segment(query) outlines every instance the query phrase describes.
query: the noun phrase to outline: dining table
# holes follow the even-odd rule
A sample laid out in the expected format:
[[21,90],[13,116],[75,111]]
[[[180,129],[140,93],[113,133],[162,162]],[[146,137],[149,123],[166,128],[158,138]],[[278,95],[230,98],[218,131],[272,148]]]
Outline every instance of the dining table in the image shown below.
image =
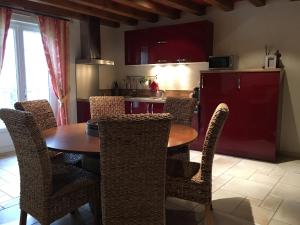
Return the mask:
[[[65,125],[51,128],[43,131],[42,134],[46,143],[47,147],[51,150],[69,153],[73,153],[88,154],[96,155],[101,152],[100,145],[100,140],[99,136],[93,136],[88,134],[87,129],[87,123],[75,123],[73,124]],[[197,138],[198,134],[194,128],[187,126],[179,124],[172,123],[169,136],[168,143],[168,150],[177,149],[181,146],[183,146],[190,143]]]

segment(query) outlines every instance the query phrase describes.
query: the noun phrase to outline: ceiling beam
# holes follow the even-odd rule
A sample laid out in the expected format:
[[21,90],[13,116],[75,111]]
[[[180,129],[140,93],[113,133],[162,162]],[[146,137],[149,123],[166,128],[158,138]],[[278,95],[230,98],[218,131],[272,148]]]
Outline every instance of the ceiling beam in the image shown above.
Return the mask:
[[265,0],[249,0],[249,2],[250,2],[257,7],[263,6],[267,3],[266,2]]
[[[0,5],[12,8],[13,9],[27,12],[40,15],[45,15],[55,17],[64,18],[62,19],[68,18],[72,18],[82,20],[85,16],[79,13],[74,12],[69,10],[66,10],[51,6],[47,6],[25,0],[0,0]],[[102,19],[101,18],[100,23],[100,24],[112,27],[118,27],[121,25],[118,23],[110,20]]]
[[174,9],[164,5],[158,4],[154,2],[145,0],[112,0],[112,2],[116,2],[126,6],[140,10],[149,12],[157,14],[161,16],[163,16],[167,17],[171,19],[179,19],[180,17],[180,10]]
[[195,3],[195,2],[183,0],[151,0],[154,2],[177,9],[183,11],[198,15],[204,15],[205,13],[205,8],[207,8],[203,5]]
[[116,22],[121,22],[125,23],[129,25],[137,25],[138,21],[135,19],[118,15],[91,7],[84,6],[76,3],[65,0],[29,0],[29,1],[50,6],[53,6],[61,9],[73,11],[84,15],[96,17],[100,19],[104,19],[109,20]]
[[113,13],[123,16],[132,18],[140,20],[144,20],[150,22],[158,22],[158,15],[154,14],[154,13],[138,10],[115,2],[102,0],[69,0],[76,3],[77,3],[81,5],[92,7],[97,9],[102,10]]
[[231,11],[235,8],[234,7],[233,1],[229,0],[204,0],[204,2],[209,4],[213,6],[221,9],[225,11]]

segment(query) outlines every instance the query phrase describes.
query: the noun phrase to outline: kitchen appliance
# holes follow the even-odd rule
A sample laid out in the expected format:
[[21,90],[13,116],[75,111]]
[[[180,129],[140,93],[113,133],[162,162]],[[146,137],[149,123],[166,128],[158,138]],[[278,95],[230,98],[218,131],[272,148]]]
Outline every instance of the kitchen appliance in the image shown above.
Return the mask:
[[229,56],[209,56],[209,60],[208,61],[209,65],[209,69],[234,69],[234,67],[236,63],[236,57],[232,55],[227,55]]
[[76,60],[76,90],[77,100],[87,100],[90,96],[99,95],[99,75],[101,66],[106,65],[114,65],[113,61],[101,58],[101,50],[100,27],[100,23],[98,18],[90,17],[88,19],[80,21],[80,27],[81,49],[81,58]]

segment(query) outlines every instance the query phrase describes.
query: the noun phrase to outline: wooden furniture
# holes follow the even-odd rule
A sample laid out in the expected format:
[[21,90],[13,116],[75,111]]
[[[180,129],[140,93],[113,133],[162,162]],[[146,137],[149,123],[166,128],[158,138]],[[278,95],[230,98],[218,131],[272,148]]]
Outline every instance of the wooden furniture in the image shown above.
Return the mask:
[[100,165],[101,175],[101,190],[102,222],[106,225],[165,225],[165,199],[166,165],[166,152],[171,122],[171,118],[170,114],[133,114],[121,115],[109,118],[99,118],[99,128],[101,142],[99,148],[101,150]]
[[281,90],[281,75],[280,70],[255,70],[221,71],[201,71],[200,80],[201,80],[200,99],[201,105],[200,112],[200,138],[204,136],[212,113],[215,107],[222,101],[227,104],[231,112],[218,145],[217,152],[236,156],[245,157],[269,161],[275,161],[279,138],[280,110],[281,106],[280,102]]
[[[0,117],[4,122],[8,130],[13,141],[17,156],[20,174],[20,206],[21,212],[20,221],[20,225],[26,225],[27,212],[34,217],[43,225],[49,225],[56,220],[73,211],[85,204],[89,202],[95,209],[96,215],[100,208],[100,199],[99,182],[98,178],[92,174],[77,167],[56,163],[52,163],[47,153],[48,149],[42,137],[41,132],[31,112],[8,109],[0,109]],[[100,221],[99,216],[96,220]]]
[[[14,105],[15,109],[25,111],[31,112],[37,124],[39,129],[42,131],[57,126],[56,120],[52,109],[50,104],[49,103],[46,99],[41,99],[43,100],[36,100],[28,101],[16,102]],[[61,155],[58,157],[54,153],[53,151],[49,151],[50,157],[56,160],[60,157],[64,163],[74,165],[81,167],[81,164],[82,156],[79,154],[66,153]]]
[[132,65],[145,64],[166,63],[195,62],[208,61],[209,55],[212,55],[213,43],[213,24],[210,22],[205,20],[196,22],[151,28],[141,30],[125,31],[125,65]]
[[[182,161],[177,162],[176,170],[174,170],[174,175],[170,173],[173,172],[167,168],[168,173],[166,187],[166,196],[170,196],[196,202],[205,205],[205,216],[206,224],[211,224],[212,214],[211,216],[212,204],[212,167],[214,155],[215,150],[221,133],[229,112],[227,105],[222,103],[218,105],[213,114],[210,121],[206,134],[202,152],[202,158],[200,168],[196,174],[192,174],[191,171],[193,172],[197,166],[198,163]],[[183,171],[177,171],[181,169]],[[181,173],[183,175],[177,175]],[[170,161],[174,159],[169,159]],[[166,164],[169,166],[170,164]]]
[[[70,152],[90,154],[99,154],[99,149],[100,141],[98,137],[90,136],[86,134],[86,123],[80,123],[76,124],[72,124],[49,129],[42,132],[48,147],[54,150],[58,150],[64,152]],[[196,138],[198,134],[196,130],[190,127],[182,125],[172,123],[168,143],[168,148],[185,145],[191,142]]]

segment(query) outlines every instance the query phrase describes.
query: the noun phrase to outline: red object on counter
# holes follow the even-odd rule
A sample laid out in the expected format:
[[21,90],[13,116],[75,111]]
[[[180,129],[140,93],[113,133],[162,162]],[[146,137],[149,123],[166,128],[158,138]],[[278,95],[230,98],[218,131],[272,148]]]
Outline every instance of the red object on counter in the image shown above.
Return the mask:
[[158,84],[154,81],[153,80],[149,86],[150,87],[150,91],[154,92],[159,90],[159,88]]
[[216,151],[218,153],[269,161],[275,161],[277,148],[278,148],[280,115],[281,104],[280,101],[282,76],[279,70],[259,70],[255,71],[214,71],[202,71],[200,77],[201,82],[200,97],[200,117],[199,136],[203,139],[212,114],[215,108],[219,103],[223,102],[227,104],[229,108],[229,115],[218,143]]

